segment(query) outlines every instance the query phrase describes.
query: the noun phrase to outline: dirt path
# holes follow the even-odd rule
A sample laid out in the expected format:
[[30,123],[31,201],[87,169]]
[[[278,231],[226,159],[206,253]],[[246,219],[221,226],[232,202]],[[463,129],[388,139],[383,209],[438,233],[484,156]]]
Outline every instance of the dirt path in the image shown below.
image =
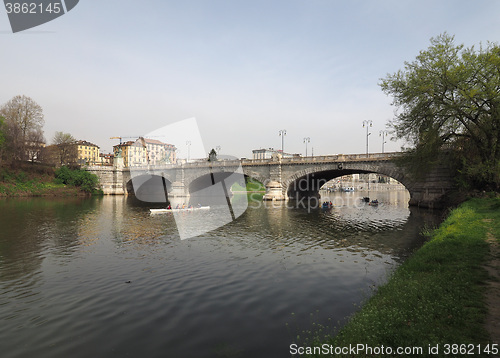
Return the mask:
[[486,327],[492,339],[492,343],[500,344],[500,245],[498,240],[488,231],[487,241],[490,246],[490,260],[485,266],[491,278],[487,281],[486,301],[488,309],[488,315],[486,321]]

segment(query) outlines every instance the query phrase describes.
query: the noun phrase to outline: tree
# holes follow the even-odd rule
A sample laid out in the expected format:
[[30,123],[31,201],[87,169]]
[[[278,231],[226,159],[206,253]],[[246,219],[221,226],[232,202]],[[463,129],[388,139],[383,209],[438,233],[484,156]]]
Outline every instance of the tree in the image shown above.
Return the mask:
[[32,163],[36,161],[42,161],[42,157],[43,149],[45,146],[45,140],[42,129],[38,128],[38,129],[30,131],[26,139],[26,150],[28,157],[27,159],[31,161]]
[[2,163],[3,153],[6,140],[6,136],[5,131],[6,129],[5,120],[1,115],[0,117],[0,164]]
[[431,40],[431,45],[426,51],[421,51],[414,62],[405,62],[405,68],[381,80],[380,86],[387,95],[393,96],[393,105],[397,107],[396,116],[389,124],[396,138],[404,139],[411,145],[407,150],[412,164],[421,163],[421,167],[428,166],[438,157],[438,153],[444,149],[452,149],[460,165],[459,170],[471,185],[500,189],[500,46],[490,43],[484,48],[475,49],[454,44],[454,37],[445,33]]
[[58,164],[62,165],[70,163],[76,162],[77,154],[77,147],[75,144],[76,140],[71,134],[62,132],[56,132],[51,143],[56,146],[56,151],[58,159]]
[[14,97],[0,108],[0,115],[4,117],[6,121],[8,129],[8,138],[9,146],[12,151],[13,157],[15,159],[26,160],[28,157],[28,152],[27,148],[28,144],[28,138],[31,132],[41,131],[44,123],[44,117],[42,108],[32,99],[24,95],[19,95]]

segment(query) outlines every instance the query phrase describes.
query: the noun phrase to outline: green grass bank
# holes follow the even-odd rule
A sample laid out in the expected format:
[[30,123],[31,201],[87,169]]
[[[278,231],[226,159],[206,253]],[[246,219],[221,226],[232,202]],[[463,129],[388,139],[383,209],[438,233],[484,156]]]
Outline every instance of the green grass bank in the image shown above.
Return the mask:
[[98,177],[83,170],[71,169],[63,167],[56,169],[55,168],[35,163],[19,163],[12,167],[4,166],[0,168],[0,197],[18,197],[41,196],[69,196],[98,195],[103,193],[98,189],[99,185]]
[[231,190],[234,192],[265,192],[266,190],[265,186],[261,183],[251,179],[245,178],[246,183],[246,187],[243,187],[237,182],[232,185]]
[[[301,355],[309,357],[348,357],[383,356],[400,357],[404,356],[453,357],[494,357],[495,348],[492,339],[498,343],[499,337],[491,337],[485,327],[485,321],[488,314],[486,299],[488,293],[486,282],[490,277],[484,267],[490,260],[490,246],[487,241],[488,236],[498,241],[500,237],[500,198],[493,198],[471,199],[452,211],[440,227],[430,233],[430,239],[403,264],[392,273],[387,283],[379,287],[377,291],[335,336],[331,336],[326,327],[315,325],[305,342],[300,342],[298,346],[324,348],[324,350]],[[376,351],[340,351],[333,348],[355,346],[359,344],[380,349]],[[381,351],[380,347],[402,348],[421,347],[423,351],[411,351],[388,354],[388,349]]]

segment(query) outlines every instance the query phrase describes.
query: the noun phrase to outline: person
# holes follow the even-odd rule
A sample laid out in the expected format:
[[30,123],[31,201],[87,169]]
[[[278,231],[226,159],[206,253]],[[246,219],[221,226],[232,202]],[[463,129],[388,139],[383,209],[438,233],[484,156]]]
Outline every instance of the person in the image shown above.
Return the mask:
[[180,207],[179,203],[178,205],[177,203],[176,209],[179,209]]
[[172,208],[170,204],[167,206],[168,211],[169,210],[173,209]]

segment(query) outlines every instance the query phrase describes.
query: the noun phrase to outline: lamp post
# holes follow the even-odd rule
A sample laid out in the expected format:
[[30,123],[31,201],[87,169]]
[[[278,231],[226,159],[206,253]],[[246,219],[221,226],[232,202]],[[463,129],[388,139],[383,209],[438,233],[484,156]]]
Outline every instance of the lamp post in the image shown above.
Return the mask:
[[366,153],[368,159],[369,147],[369,135],[372,133],[369,133],[369,127],[372,127],[372,120],[364,120],[363,123],[363,127],[367,126],[366,127],[366,133],[367,131],[366,138]]
[[307,144],[310,143],[310,137],[305,137],[304,139],[305,147],[306,145],[305,155],[307,158]]
[[282,142],[281,149],[282,153],[284,153],[284,137],[286,134],[287,133],[285,129],[281,130],[279,130],[279,134],[282,138]]
[[379,136],[383,137],[382,138],[382,153],[384,153],[384,144],[386,143],[385,139],[385,135],[386,136],[388,135],[388,131],[382,130],[379,132]]
[[186,141],[186,143],[188,151],[187,162],[189,162],[190,158],[190,151],[191,141]]

